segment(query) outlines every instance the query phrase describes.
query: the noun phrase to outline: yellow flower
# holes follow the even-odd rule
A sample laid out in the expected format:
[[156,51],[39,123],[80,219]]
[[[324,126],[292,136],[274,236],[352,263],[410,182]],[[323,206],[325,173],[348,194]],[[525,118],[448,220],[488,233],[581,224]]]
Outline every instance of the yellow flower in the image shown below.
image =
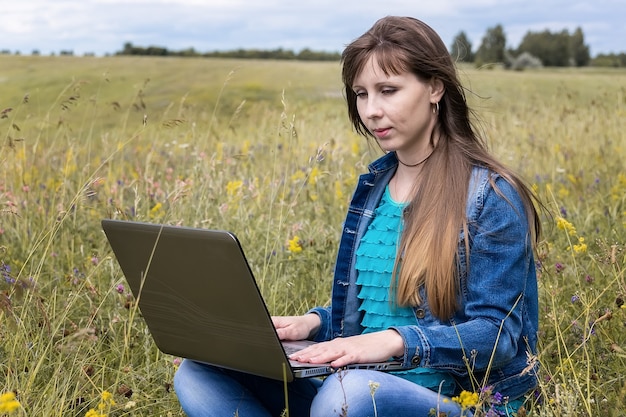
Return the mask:
[[113,395],[109,392],[105,390],[105,391],[102,392],[101,396],[102,402],[107,403],[110,405],[114,405],[116,404],[114,400],[113,399]]
[[335,195],[336,199],[340,200],[344,198],[344,194],[342,189],[342,185],[340,181],[335,181],[334,186],[335,191]]
[[0,395],[0,413],[5,413],[9,414],[17,410],[22,405],[16,399],[15,393],[11,392],[8,392]]
[[229,181],[226,186],[227,195],[232,196],[242,187],[243,183],[243,181],[239,180],[235,181]]
[[294,236],[291,240],[288,241],[288,251],[292,252],[293,253],[298,253],[302,251],[303,249],[300,242],[300,238],[298,236]]
[[320,174],[320,170],[319,170],[316,165],[310,172],[308,181],[309,185],[315,185]]
[[162,207],[162,203],[158,202],[152,207],[150,211],[151,215],[155,215],[156,214],[160,211]]
[[579,244],[574,245],[573,248],[576,253],[583,253],[587,251],[587,246],[584,242],[584,238],[583,237],[579,237],[578,242],[579,240]]
[[290,176],[291,181],[296,182],[305,178],[306,176],[305,172],[301,170],[299,170]]
[[87,411],[84,417],[107,417],[105,410],[117,404],[113,399],[113,395],[107,391],[103,391],[101,395],[101,399],[97,407],[98,412],[93,408]]
[[558,216],[556,220],[557,224],[557,226],[559,229],[567,231],[570,236],[572,236],[576,234],[576,230],[572,223],[571,223],[562,217]]
[[460,405],[462,409],[466,409],[478,405],[479,397],[478,393],[474,393],[463,390],[458,397],[453,397],[452,400]]
[[360,147],[358,142],[352,142],[351,147],[351,151],[353,155],[358,155],[360,151]]

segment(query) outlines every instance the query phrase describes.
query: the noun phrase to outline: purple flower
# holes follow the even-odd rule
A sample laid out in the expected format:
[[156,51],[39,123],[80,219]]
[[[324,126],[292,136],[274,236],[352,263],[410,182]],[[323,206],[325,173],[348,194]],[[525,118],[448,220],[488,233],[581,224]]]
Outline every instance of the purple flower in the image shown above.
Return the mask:
[[555,269],[557,273],[558,273],[562,272],[564,268],[565,268],[563,264],[557,262],[555,265]]
[[125,289],[124,290],[124,286],[121,284],[117,284],[115,288],[116,290],[119,294],[123,294]]
[[11,270],[10,266],[8,264],[2,263],[1,267],[0,268],[0,272],[6,283],[10,284],[14,284],[16,281],[10,274]]
[[501,404],[503,399],[503,395],[499,392],[495,392],[493,396],[493,402],[497,404]]
[[571,298],[571,302],[574,303],[578,302],[579,300],[579,296],[577,295],[573,295]]

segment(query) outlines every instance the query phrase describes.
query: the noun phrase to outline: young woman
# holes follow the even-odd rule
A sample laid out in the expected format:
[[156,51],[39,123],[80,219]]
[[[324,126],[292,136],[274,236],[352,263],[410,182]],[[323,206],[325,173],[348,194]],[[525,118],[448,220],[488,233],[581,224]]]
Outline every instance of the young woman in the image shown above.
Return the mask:
[[[388,373],[365,370],[341,371],[322,380],[298,380],[289,385],[290,415],[299,416],[398,416],[461,415],[460,405],[450,399],[464,390],[472,392],[490,391],[499,410],[516,411],[536,384],[536,367],[531,359],[536,353],[538,318],[538,292],[532,252],[541,230],[531,193],[516,175],[491,156],[471,125],[469,109],[452,59],[440,37],[425,23],[409,17],[385,17],[347,47],[341,56],[349,116],[357,132],[373,139],[387,154],[370,165],[369,172],[360,177],[345,221],[335,269],[331,306],[315,308],[303,316],[273,318],[279,337],[285,340],[313,339],[320,342],[293,355],[291,359],[313,363],[329,363],[335,367],[395,358],[404,362],[407,371]],[[184,409],[189,416],[279,416],[284,409],[283,384],[185,360],[175,376],[175,388]]]

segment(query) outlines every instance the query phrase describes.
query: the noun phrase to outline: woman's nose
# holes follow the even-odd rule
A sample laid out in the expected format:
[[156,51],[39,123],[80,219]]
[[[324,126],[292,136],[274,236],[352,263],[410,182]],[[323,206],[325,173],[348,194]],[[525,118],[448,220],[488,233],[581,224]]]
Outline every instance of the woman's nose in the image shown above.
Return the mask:
[[375,98],[370,96],[367,100],[364,110],[364,118],[370,119],[379,118],[382,114],[382,109],[379,103]]

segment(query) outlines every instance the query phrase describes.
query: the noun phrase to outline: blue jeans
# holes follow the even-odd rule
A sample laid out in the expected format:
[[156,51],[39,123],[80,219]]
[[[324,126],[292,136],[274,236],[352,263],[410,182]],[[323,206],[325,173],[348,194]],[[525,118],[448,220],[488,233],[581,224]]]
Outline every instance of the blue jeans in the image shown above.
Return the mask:
[[[295,380],[288,384],[289,417],[328,417],[337,416],[360,417],[386,416],[403,417],[427,417],[432,409],[445,413],[450,417],[460,416],[461,410],[457,404],[428,389],[388,373],[363,370],[350,370],[331,375],[323,381],[315,378]],[[215,367],[184,359],[174,378],[174,387],[183,410],[190,417],[216,416],[221,417],[279,417],[285,408],[284,386],[283,382]],[[470,417],[471,413],[467,410],[464,416]]]

